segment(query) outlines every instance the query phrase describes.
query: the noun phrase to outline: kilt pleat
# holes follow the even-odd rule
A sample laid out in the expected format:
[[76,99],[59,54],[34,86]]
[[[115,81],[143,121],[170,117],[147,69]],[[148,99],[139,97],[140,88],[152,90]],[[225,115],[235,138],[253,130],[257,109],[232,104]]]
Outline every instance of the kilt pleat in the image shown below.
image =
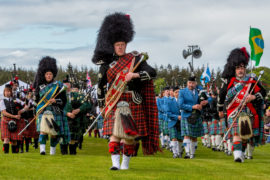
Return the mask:
[[187,118],[182,118],[181,121],[181,135],[183,136],[196,137],[200,137],[204,135],[204,131],[202,122],[201,118],[198,119],[195,124],[192,124],[188,123],[188,122]]
[[[23,133],[22,132],[23,137],[30,138],[38,138],[39,136],[39,134],[36,130],[36,123],[34,120]],[[23,123],[23,128],[27,125],[25,121]],[[28,121],[29,122],[33,119],[31,118],[29,118]]]
[[22,121],[24,120],[20,119],[21,120],[15,120],[17,125],[17,130],[14,132],[10,132],[8,129],[8,121],[12,120],[13,119],[3,116],[1,120],[1,137],[2,141],[6,138],[10,139],[11,141],[14,140],[14,141],[17,140],[22,140],[23,138],[23,136],[22,135],[18,135],[18,134],[23,128],[24,127]]
[[[135,104],[132,100],[132,94],[130,93],[123,93],[118,101],[118,102],[123,101],[125,101],[129,103],[129,106],[131,110],[132,116],[135,122],[138,132],[139,136],[147,136],[147,124],[145,120],[145,117],[143,112],[143,108],[141,104]],[[108,113],[108,117],[104,119],[103,134],[106,135],[112,135],[113,131],[115,117],[114,115],[116,110],[117,102],[116,104],[109,114]]]
[[209,134],[210,130],[210,126],[208,122],[209,121],[203,121],[203,126],[204,134]]
[[[169,128],[169,133],[171,141],[172,139],[183,140],[184,138],[185,137],[181,136],[181,129],[178,129],[181,127],[178,128],[175,126],[171,128]],[[181,125],[177,123],[179,126]]]
[[212,119],[212,122],[210,126],[210,135],[219,135],[220,133],[220,131],[219,120],[215,119]]

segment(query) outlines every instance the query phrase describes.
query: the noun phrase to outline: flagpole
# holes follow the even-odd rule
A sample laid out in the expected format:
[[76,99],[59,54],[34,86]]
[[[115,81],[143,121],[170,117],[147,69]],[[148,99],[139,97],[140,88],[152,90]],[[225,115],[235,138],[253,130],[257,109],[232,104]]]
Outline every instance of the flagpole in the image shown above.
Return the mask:
[[[250,63],[251,73],[253,72],[252,68],[253,70],[252,59],[250,57],[250,61],[251,65]],[[250,30],[249,32],[249,36],[250,36]],[[251,27],[250,25],[250,29],[251,31]],[[251,37],[249,37],[249,38],[250,38]],[[251,53],[251,52],[250,51],[250,53]]]

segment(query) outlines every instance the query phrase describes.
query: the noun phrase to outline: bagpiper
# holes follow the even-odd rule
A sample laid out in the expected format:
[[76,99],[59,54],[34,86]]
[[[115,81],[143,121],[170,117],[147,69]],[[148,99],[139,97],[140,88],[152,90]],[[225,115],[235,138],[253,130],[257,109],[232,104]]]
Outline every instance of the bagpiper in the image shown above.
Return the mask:
[[172,146],[173,158],[181,158],[183,153],[182,147],[183,137],[181,134],[181,117],[179,103],[178,105],[177,101],[179,94],[179,89],[180,88],[176,87],[174,88],[173,89],[173,93],[174,97],[170,97],[168,98],[168,102],[166,110],[166,117],[168,122],[169,134]]
[[69,133],[69,129],[68,124],[65,118],[63,118],[63,111],[66,104],[67,99],[66,94],[66,89],[62,82],[54,80],[58,71],[56,63],[56,59],[48,56],[46,56],[40,60],[36,76],[34,82],[35,93],[35,97],[37,104],[36,112],[37,118],[37,131],[41,134],[39,135],[40,151],[41,156],[46,154],[46,142],[48,138],[48,135],[50,135],[50,155],[54,155],[56,151],[56,147],[61,137],[66,137]]
[[[98,102],[101,113],[105,107],[103,134],[110,136],[109,151],[111,153],[112,165],[111,170],[125,169],[129,169],[130,156],[134,153],[134,139],[141,139],[143,152],[145,154],[153,154],[159,150],[158,115],[155,99],[154,89],[152,80],[156,75],[156,71],[144,61],[147,56],[137,52],[126,53],[127,44],[133,39],[134,33],[132,21],[129,16],[119,12],[106,16],[98,33],[97,43],[92,60],[95,64],[100,65],[100,70],[98,76]],[[123,160],[120,168],[120,150],[123,154]],[[119,145],[121,141],[124,145]]]
[[254,74],[247,74],[247,69],[246,68],[249,62],[249,55],[245,47],[233,49],[227,59],[227,63],[224,67],[224,70],[222,74],[222,78],[225,79],[225,83],[222,84],[221,89],[219,95],[218,103],[219,113],[220,118],[223,118],[224,115],[223,110],[224,102],[226,105],[227,112],[228,130],[228,136],[233,142],[233,153],[235,162],[244,162],[244,153],[246,146],[248,142],[255,146],[261,144],[263,139],[263,108],[264,98],[266,94],[265,90],[259,81],[256,85],[257,79]]
[[180,107],[181,111],[181,135],[184,136],[183,144],[185,149],[186,154],[184,158],[187,159],[193,159],[195,156],[196,147],[197,143],[197,138],[203,136],[204,131],[203,130],[203,126],[200,111],[201,111],[203,106],[205,106],[208,102],[207,100],[199,101],[199,97],[196,80],[194,76],[190,76],[187,83],[187,87],[184,89],[180,90],[178,99],[178,103]]
[[18,141],[22,141],[22,135],[18,135],[18,134],[22,128],[22,123],[21,114],[26,110],[22,108],[20,108],[24,106],[24,102],[17,98],[14,98],[12,90],[12,86],[9,84],[5,86],[3,94],[4,94],[4,98],[2,99],[0,103],[1,117],[1,138],[3,142],[3,145],[4,153],[9,153],[9,143],[11,143],[12,147],[12,153],[18,153],[19,150]]

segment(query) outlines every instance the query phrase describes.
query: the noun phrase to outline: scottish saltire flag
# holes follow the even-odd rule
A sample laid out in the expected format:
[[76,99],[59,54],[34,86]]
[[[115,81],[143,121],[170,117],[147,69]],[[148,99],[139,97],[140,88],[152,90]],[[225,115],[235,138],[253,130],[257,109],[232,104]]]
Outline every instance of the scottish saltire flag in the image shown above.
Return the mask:
[[200,78],[200,81],[203,86],[209,82],[210,82],[211,78],[211,73],[209,68],[207,64],[207,67],[202,74]]
[[250,28],[249,41],[249,42],[251,49],[251,59],[255,61],[255,66],[258,66],[260,62],[260,59],[263,53],[264,46],[264,42],[261,31],[259,29],[255,28]]
[[91,88],[92,86],[91,79],[88,73],[88,71],[86,77],[87,83],[87,87]]

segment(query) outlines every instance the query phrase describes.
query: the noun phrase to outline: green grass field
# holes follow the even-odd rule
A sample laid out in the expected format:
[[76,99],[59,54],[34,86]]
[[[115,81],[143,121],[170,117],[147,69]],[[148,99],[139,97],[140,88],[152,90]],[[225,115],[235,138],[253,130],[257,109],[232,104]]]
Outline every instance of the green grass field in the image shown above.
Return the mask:
[[[66,155],[64,156],[60,154],[60,150],[58,145],[56,156],[52,156],[48,155],[44,156],[39,155],[39,150],[35,150],[30,146],[30,153],[16,154],[8,154],[0,153],[0,180],[5,179],[61,179],[149,179],[223,179],[258,179],[262,180],[266,179],[270,179],[270,144],[255,149],[254,160],[246,160],[245,163],[234,163],[232,156],[228,156],[221,152],[213,152],[209,149],[199,144],[195,159],[173,159],[171,152],[166,150],[154,156],[143,156],[140,150],[138,157],[131,158],[130,170],[114,171],[108,170],[111,166],[110,154],[108,153],[107,140],[85,137],[82,151],[78,149],[78,154],[75,156]],[[47,141],[47,154],[49,151],[49,144]]]

